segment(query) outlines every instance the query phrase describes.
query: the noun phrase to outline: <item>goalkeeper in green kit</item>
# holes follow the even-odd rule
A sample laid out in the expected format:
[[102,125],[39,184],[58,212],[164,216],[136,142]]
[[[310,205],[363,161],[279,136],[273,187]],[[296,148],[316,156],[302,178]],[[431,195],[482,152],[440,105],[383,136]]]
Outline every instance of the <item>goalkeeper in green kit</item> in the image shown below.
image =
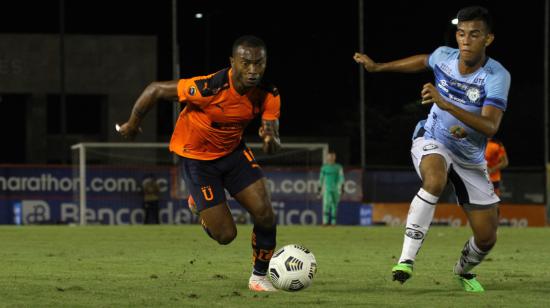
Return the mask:
[[336,154],[333,152],[329,152],[326,158],[326,161],[321,168],[319,182],[319,189],[323,196],[323,225],[335,225],[336,223],[337,207],[340,201],[341,192],[343,195],[344,174],[342,165],[336,163]]

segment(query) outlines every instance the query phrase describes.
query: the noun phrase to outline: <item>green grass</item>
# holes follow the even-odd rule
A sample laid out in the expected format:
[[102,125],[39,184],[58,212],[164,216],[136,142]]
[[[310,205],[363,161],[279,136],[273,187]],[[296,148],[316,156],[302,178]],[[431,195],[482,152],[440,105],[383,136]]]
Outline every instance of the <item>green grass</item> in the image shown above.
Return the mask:
[[391,269],[400,253],[404,228],[376,227],[278,227],[278,245],[300,243],[311,249],[317,259],[319,268],[313,284],[309,289],[295,293],[280,292],[267,294],[248,292],[247,284],[251,269],[250,226],[239,226],[239,234],[236,240],[228,246],[220,246],[206,236],[198,225],[188,226],[96,226],[82,227],[48,226],[0,227],[0,306],[19,307],[156,307],[163,306],[196,307],[341,307],[345,306],[370,307],[396,306],[413,307],[550,307],[550,228],[533,228],[523,229],[501,228],[497,245],[486,261],[475,270],[486,291],[482,294],[468,294],[460,290],[457,282],[453,280],[452,268],[470,232],[468,228],[432,227],[415,265],[414,277],[403,285],[391,281]]

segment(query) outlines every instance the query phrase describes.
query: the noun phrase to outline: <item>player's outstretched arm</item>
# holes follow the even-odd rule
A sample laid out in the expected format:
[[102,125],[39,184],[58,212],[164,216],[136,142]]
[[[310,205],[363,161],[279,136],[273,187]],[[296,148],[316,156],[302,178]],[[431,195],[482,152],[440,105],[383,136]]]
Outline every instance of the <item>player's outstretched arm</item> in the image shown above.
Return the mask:
[[151,108],[159,102],[160,100],[173,101],[178,99],[177,87],[178,79],[173,81],[157,82],[153,82],[147,86],[137,100],[134,105],[128,121],[121,125],[117,130],[125,138],[133,139],[140,130],[140,124],[142,120]]
[[356,62],[362,65],[369,72],[391,72],[412,73],[421,72],[427,70],[428,66],[428,59],[429,55],[425,54],[421,54],[393,61],[384,63],[378,63],[374,61],[368,56],[366,54],[356,53],[353,57]]
[[263,144],[262,148],[265,153],[269,154],[273,154],[280,150],[281,146],[279,135],[279,120],[262,120],[262,124],[259,130],[259,136],[263,139]]

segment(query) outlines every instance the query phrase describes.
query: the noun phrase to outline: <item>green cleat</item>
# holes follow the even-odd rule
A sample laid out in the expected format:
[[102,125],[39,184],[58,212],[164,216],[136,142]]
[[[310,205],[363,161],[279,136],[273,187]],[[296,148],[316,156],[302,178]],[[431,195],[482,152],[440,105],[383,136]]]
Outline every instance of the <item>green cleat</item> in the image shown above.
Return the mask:
[[413,261],[409,260],[406,260],[405,262],[399,263],[392,268],[392,271],[393,281],[398,281],[402,284],[410,278],[412,277],[413,269]]
[[476,279],[476,275],[475,274],[465,273],[467,274],[456,275],[458,281],[461,287],[467,292],[473,292],[477,293],[484,292],[484,288],[481,285]]

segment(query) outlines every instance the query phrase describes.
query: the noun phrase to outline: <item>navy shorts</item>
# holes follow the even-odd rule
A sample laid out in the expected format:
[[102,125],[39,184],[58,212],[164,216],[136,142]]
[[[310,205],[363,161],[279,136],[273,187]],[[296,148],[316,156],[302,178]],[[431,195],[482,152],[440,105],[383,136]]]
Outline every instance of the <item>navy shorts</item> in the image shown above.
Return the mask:
[[195,203],[199,212],[205,209],[217,205],[226,201],[225,189],[233,196],[258,180],[264,177],[263,172],[255,160],[251,150],[242,142],[232,153],[223,157],[213,160],[200,160],[183,157],[181,157],[181,164],[182,172],[186,186]]

